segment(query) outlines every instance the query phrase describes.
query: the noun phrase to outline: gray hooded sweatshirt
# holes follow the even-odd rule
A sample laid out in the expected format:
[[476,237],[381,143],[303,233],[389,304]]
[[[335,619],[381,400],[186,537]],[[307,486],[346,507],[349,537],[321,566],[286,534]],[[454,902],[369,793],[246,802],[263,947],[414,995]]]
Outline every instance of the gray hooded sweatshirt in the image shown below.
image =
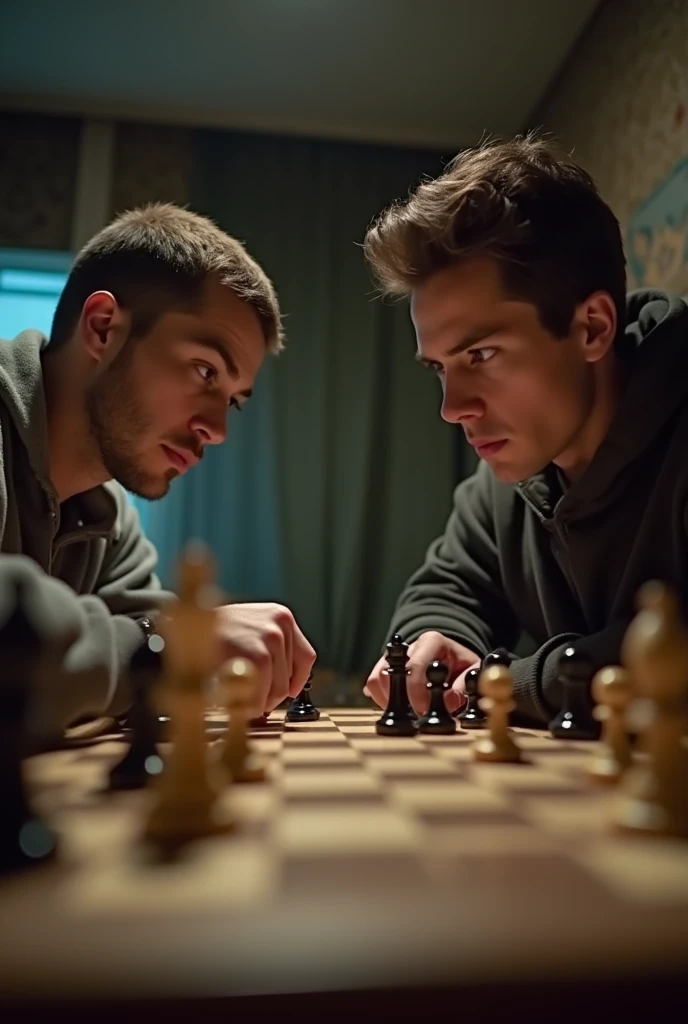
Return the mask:
[[137,511],[120,485],[112,481],[59,503],[50,479],[48,439],[41,356],[48,340],[37,331],[24,331],[12,341],[0,340],[0,618],[15,579],[24,581],[35,620],[48,635],[72,635],[60,670],[36,682],[36,700],[40,710],[41,734],[58,735],[78,719],[124,713],[129,702],[124,669],[133,651],[142,643],[143,633],[136,619],[153,613],[172,596],[163,591],[155,572],[158,554],[142,532]]

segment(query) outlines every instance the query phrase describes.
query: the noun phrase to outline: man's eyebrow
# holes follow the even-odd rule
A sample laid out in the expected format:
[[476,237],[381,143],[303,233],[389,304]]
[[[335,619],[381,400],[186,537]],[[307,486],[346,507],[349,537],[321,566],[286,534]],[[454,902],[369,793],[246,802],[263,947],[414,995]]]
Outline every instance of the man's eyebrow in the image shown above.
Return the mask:
[[[476,329],[462,339],[444,354],[445,357],[450,357],[458,354],[470,348],[474,345],[485,340],[502,329],[497,325],[493,325]],[[435,365],[436,361],[425,358],[417,352],[415,356],[416,360],[427,366],[431,366]]]
[[224,342],[214,335],[200,334],[202,335],[195,335],[191,338],[195,343],[215,352],[221,357],[229,376],[238,379],[240,375],[237,365],[231,353]]

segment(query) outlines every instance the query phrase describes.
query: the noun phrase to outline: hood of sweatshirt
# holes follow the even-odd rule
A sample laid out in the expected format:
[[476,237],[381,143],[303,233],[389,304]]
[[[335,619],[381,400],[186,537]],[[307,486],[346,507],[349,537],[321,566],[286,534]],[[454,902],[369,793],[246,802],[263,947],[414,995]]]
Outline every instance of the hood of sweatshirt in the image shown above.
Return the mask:
[[106,534],[113,526],[116,516],[116,504],[104,486],[97,486],[64,503],[61,510],[50,476],[47,412],[43,384],[42,354],[49,341],[44,335],[34,330],[26,330],[12,340],[0,340],[0,401],[7,409],[14,425],[20,442],[26,450],[30,465],[37,480],[46,494],[49,506],[58,524],[62,514],[70,507],[69,524],[73,521],[93,534]]
[[630,378],[608,432],[583,475],[562,494],[561,482],[555,467],[550,465],[540,473],[515,486],[523,498],[544,518],[550,518],[560,499],[558,514],[571,518],[597,510],[612,498],[620,481],[632,470],[632,463],[639,458],[685,402],[688,394],[688,306],[679,298],[657,290],[641,290],[628,294],[626,336],[634,342],[635,350]]

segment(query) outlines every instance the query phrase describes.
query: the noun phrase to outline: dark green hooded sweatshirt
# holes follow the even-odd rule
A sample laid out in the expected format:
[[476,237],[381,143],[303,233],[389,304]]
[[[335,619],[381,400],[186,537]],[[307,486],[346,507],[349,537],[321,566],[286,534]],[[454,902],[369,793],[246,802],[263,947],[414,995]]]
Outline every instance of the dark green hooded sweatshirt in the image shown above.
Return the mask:
[[59,503],[49,476],[47,421],[42,379],[41,351],[48,341],[37,331],[25,331],[12,341],[0,341],[0,622],[5,620],[14,580],[24,580],[33,618],[48,635],[72,633],[75,638],[66,651],[62,671],[37,680],[35,722],[40,722],[40,737],[54,737],[79,718],[121,714],[129,703],[123,668],[144,637],[136,619],[155,612],[171,596],[163,591],[155,573],[157,552],[142,533],[137,512],[120,486],[112,481]]
[[684,603],[688,595],[688,306],[678,298],[655,290],[629,294],[626,332],[636,345],[631,377],[610,429],[583,475],[564,491],[554,465],[516,486],[498,482],[485,462],[457,488],[444,534],[429,546],[424,564],[411,576],[399,598],[390,629],[410,642],[432,629],[460,642],[481,656],[500,645],[512,651],[523,633],[533,641],[537,651],[512,663],[517,710],[545,724],[562,705],[562,688],[557,676],[559,656],[570,642],[591,656],[594,668],[618,662],[623,634],[636,610],[636,592],[648,579],[660,579],[675,587]]

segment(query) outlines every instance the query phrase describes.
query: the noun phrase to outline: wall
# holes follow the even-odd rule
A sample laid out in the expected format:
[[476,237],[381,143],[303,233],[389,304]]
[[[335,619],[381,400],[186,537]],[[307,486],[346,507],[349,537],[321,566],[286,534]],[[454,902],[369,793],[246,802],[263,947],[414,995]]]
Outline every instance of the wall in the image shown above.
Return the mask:
[[[88,195],[79,195],[79,176],[84,122],[79,119],[26,113],[0,112],[0,247],[67,251],[77,247],[81,240],[74,237],[81,221],[78,206],[80,200],[88,208]],[[186,128],[123,122],[112,125],[112,163],[110,183],[98,223],[93,225],[93,233],[116,213],[148,201],[158,200],[186,204],[189,200],[192,155],[191,132]],[[84,185],[98,187],[99,182],[89,181],[87,174]]]
[[[531,119],[531,123],[554,133],[596,180],[604,196],[620,219],[630,249],[629,232],[638,208],[656,191],[688,152],[688,0],[607,0],[593,18],[545,99]],[[663,284],[688,293],[688,261],[684,258],[664,275]],[[629,285],[640,284],[631,260]],[[688,225],[682,239],[688,237]]]

